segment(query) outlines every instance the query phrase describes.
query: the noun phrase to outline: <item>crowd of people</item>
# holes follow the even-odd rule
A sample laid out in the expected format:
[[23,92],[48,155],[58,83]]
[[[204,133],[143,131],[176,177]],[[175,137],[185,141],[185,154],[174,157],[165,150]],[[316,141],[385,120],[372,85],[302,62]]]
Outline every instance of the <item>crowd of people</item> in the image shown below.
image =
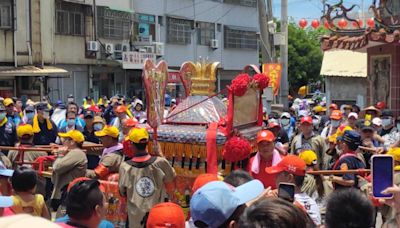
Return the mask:
[[[288,112],[264,114],[264,127],[256,134],[257,151],[245,162],[248,168],[235,170],[225,177],[214,174],[200,174],[196,179],[191,190],[189,214],[185,214],[180,206],[169,201],[167,193],[177,174],[169,161],[162,156],[162,151],[153,156],[148,153],[149,133],[139,124],[147,121],[142,100],[134,97],[130,103],[122,96],[115,96],[110,99],[103,97],[96,103],[91,97],[86,97],[80,108],[70,95],[65,105],[61,100],[52,105],[45,99],[36,103],[30,100],[23,102],[17,98],[4,98],[0,103],[0,167],[0,227],[40,227],[115,227],[105,219],[109,203],[103,193],[107,190],[98,181],[111,179],[117,182],[120,195],[127,199],[127,216],[126,227],[216,227],[293,227],[360,228],[375,227],[377,215],[381,216],[384,227],[400,227],[400,175],[395,173],[395,184],[384,191],[395,194],[391,200],[378,200],[372,197],[370,190],[370,176],[366,173],[347,173],[343,175],[310,174],[319,170],[358,170],[369,169],[371,156],[375,154],[391,154],[396,162],[395,171],[400,171],[400,119],[390,110],[381,105],[371,106],[361,110],[355,105],[343,105],[339,108],[335,103],[326,108],[323,103],[314,105],[295,101]],[[293,198],[282,197],[278,189],[283,184],[294,186]],[[40,175],[45,162],[52,162],[51,181]],[[96,145],[101,144],[100,156],[86,153],[89,149],[96,152]],[[175,108],[176,101],[171,99],[170,109]],[[23,148],[24,153],[14,147]]]

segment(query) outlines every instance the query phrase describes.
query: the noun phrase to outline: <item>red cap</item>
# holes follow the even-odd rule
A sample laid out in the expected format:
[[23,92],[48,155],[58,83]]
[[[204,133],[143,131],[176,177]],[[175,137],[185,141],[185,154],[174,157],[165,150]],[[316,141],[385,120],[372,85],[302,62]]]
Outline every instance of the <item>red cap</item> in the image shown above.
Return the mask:
[[333,103],[334,104],[332,104],[328,107],[331,109],[338,110],[338,106],[337,105]]
[[193,193],[197,191],[200,188],[206,184],[213,181],[217,181],[219,180],[217,175],[216,174],[206,173],[204,174],[200,174],[195,180],[193,185],[192,190]]
[[281,128],[281,126],[277,123],[278,122],[272,121],[268,123],[267,128],[269,129],[273,129],[271,128],[277,127]]
[[267,130],[263,130],[259,132],[258,131],[257,138],[257,143],[260,143],[262,141],[273,142],[275,141],[275,137],[273,133],[271,131]]
[[330,119],[337,120],[341,120],[343,116],[342,112],[339,110],[333,110],[331,114]]
[[125,125],[125,126],[130,127],[134,127],[138,124],[138,120],[135,118],[130,118],[126,120]]
[[269,174],[276,174],[285,171],[289,173],[293,174],[297,176],[305,176],[306,164],[300,157],[293,155],[289,155],[285,157],[275,166],[269,167],[268,167],[264,170]]
[[150,210],[146,226],[148,228],[184,228],[185,226],[185,216],[182,209],[179,205],[169,202],[164,202],[166,203],[161,203],[156,205]]
[[385,102],[381,101],[376,104],[376,108],[381,109],[381,110],[386,108],[386,106]]
[[126,106],[122,105],[121,105],[117,107],[115,111],[118,113],[123,113],[127,111],[127,110]]
[[99,108],[99,107],[95,105],[91,105],[88,110],[92,111],[96,113],[103,111]]
[[306,123],[312,124],[313,122],[312,117],[308,116],[303,116],[305,117],[302,117],[300,122],[301,124]]

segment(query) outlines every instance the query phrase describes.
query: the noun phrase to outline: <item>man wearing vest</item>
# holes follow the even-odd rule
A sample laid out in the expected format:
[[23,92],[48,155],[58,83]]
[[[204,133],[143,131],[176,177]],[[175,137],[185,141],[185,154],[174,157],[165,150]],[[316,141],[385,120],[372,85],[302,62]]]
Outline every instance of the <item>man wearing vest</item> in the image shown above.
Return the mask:
[[134,155],[132,159],[122,163],[119,172],[119,190],[121,195],[127,197],[128,219],[129,227],[137,228],[145,226],[147,214],[153,206],[164,201],[167,197],[165,184],[171,183],[174,179],[176,175],[175,171],[164,157],[153,156],[149,155],[146,149],[149,139],[148,132],[143,128],[135,128],[130,131],[129,138],[131,142]]
[[[333,170],[351,170],[362,169],[366,167],[364,163],[357,155],[356,151],[361,144],[361,138],[360,134],[353,130],[349,130],[344,133],[343,137],[340,136],[342,153],[339,158],[333,166]],[[358,186],[358,179],[356,174],[346,174],[342,176],[330,176],[330,179],[334,185],[336,189],[341,189],[354,187],[357,188]]]
[[108,174],[118,173],[120,165],[123,160],[123,145],[120,143],[118,143],[119,132],[117,128],[113,126],[106,126],[100,131],[96,131],[95,134],[98,138],[99,137],[104,147],[102,155],[98,165],[94,170],[87,170],[86,175],[87,177],[92,178],[107,179]]

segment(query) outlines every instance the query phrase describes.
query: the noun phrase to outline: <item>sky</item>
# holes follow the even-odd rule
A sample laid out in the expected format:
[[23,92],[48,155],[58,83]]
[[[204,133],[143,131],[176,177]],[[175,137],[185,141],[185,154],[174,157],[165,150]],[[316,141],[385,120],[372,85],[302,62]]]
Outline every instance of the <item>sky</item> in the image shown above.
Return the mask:
[[[288,0],[288,14],[289,18],[293,18],[296,22],[303,18],[307,19],[309,22],[314,19],[319,19],[322,15],[323,7],[322,0]],[[274,17],[279,18],[281,13],[281,0],[272,0],[273,10]],[[354,4],[360,5],[360,7],[354,10],[361,12],[361,3],[363,0],[344,0],[345,6],[349,7]],[[372,0],[364,0],[364,6],[365,11],[368,11],[369,6],[372,2]],[[332,4],[339,2],[339,0],[327,0],[327,3]]]

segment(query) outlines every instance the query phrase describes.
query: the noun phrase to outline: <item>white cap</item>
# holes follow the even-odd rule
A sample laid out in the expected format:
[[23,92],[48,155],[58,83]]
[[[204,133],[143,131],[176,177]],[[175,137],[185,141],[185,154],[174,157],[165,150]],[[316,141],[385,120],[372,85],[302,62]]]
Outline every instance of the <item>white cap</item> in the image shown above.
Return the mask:
[[176,103],[176,99],[171,99],[171,103]]
[[374,119],[373,117],[372,124],[379,126],[382,126],[382,121],[379,117],[375,117]]
[[143,106],[143,102],[139,99],[136,99],[134,102],[134,107],[136,107],[139,103],[142,107]]
[[354,112],[350,112],[352,113],[349,113],[348,118],[353,117],[356,119],[358,119],[358,114]]
[[286,118],[290,119],[291,117],[290,113],[286,112],[283,112],[280,117],[281,118]]

